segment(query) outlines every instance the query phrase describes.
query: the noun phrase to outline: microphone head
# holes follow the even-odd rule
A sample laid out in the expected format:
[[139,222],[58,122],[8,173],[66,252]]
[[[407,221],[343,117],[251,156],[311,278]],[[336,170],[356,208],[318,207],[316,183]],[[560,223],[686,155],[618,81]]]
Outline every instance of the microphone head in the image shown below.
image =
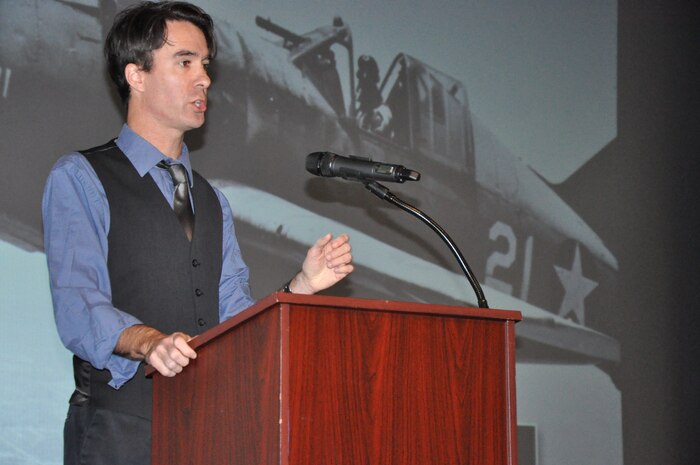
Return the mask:
[[410,181],[419,181],[421,176],[419,172],[403,167],[401,167],[398,171],[399,182]]
[[333,176],[333,175],[329,168],[330,163],[337,155],[331,152],[314,152],[307,155],[306,162],[306,170],[310,173],[317,176]]

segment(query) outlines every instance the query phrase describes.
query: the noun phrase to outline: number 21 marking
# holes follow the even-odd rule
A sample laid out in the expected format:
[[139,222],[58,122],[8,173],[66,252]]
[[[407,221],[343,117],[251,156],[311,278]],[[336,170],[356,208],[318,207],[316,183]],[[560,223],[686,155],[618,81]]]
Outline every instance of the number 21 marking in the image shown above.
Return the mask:
[[[494,272],[497,268],[510,269],[516,260],[517,252],[517,239],[513,230],[509,225],[499,221],[493,224],[489,231],[489,240],[496,241],[500,238],[505,239],[508,248],[504,251],[495,251],[488,258],[486,263],[485,284],[506,294],[513,295],[513,285],[494,277]],[[530,284],[532,263],[533,237],[529,235],[525,242],[525,247],[523,261],[522,279],[519,298],[526,301],[528,297]]]

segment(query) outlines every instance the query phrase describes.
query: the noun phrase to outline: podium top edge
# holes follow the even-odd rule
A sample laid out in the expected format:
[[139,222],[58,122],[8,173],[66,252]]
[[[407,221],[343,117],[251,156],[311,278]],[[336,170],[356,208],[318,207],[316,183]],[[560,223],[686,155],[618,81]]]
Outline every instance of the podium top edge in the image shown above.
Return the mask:
[[275,292],[261,299],[253,305],[190,341],[190,345],[196,349],[214,338],[271,307],[281,304],[286,304],[309,307],[348,309],[397,313],[404,313],[497,320],[518,322],[522,320],[522,315],[520,311],[512,310],[488,309],[447,305],[438,305],[422,303],[354,298],[295,294],[280,292]]
[[[307,295],[275,292],[261,299],[250,307],[242,311],[225,321],[190,340],[189,345],[196,350],[237,326],[265,311],[280,304],[287,304],[292,306],[313,307],[328,309],[368,311],[451,317],[459,317],[517,323],[523,319],[520,311],[512,310],[488,309],[462,306],[444,305],[397,301],[325,296],[321,295]],[[155,368],[148,366],[146,370],[146,377],[155,374]]]

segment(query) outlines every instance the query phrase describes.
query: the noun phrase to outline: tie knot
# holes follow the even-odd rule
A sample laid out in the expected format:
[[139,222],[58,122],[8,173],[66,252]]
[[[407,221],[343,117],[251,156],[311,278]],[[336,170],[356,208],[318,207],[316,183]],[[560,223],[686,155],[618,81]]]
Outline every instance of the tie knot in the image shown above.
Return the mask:
[[181,164],[168,164],[163,161],[160,161],[157,166],[161,168],[166,169],[169,173],[173,181],[173,184],[176,186],[180,184],[187,183],[187,177],[185,167]]

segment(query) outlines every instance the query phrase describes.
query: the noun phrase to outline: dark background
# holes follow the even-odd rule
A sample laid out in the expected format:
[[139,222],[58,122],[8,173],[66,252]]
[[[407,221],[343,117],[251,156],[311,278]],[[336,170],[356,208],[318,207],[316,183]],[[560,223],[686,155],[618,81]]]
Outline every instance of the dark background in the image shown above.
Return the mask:
[[[700,380],[698,375],[700,290],[698,268],[699,246],[695,236],[700,218],[698,211],[700,172],[698,136],[700,132],[697,53],[699,9],[696,2],[645,2],[621,0],[619,4],[618,47],[618,137],[596,157],[575,174],[563,195],[619,257],[620,270],[614,311],[618,317],[603,322],[602,330],[621,342],[623,362],[609,370],[622,393],[624,463],[629,464],[697,464],[699,435],[697,415]],[[586,197],[576,197],[575,177],[585,177],[587,184]]]

